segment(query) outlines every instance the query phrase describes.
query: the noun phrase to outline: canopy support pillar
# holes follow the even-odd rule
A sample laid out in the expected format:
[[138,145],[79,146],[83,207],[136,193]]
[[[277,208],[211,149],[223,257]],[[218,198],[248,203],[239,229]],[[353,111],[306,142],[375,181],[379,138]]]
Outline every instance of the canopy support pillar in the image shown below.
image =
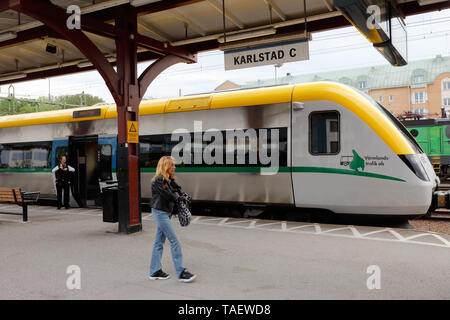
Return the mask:
[[[139,152],[139,143],[128,141],[128,122],[133,121],[137,132],[139,132],[138,121],[139,105],[149,85],[162,71],[176,63],[183,62],[192,63],[197,61],[197,55],[176,47],[171,46],[138,34],[137,25],[137,9],[129,5],[124,5],[115,9],[115,26],[103,24],[87,19],[81,26],[87,30],[102,31],[106,32],[108,37],[114,37],[116,46],[116,71],[97,47],[85,34],[81,29],[68,29],[66,23],[68,15],[63,9],[46,0],[8,0],[8,8],[21,12],[44,23],[49,29],[54,31],[77,47],[101,74],[116,103],[118,116],[117,124],[118,130],[117,175],[119,187],[118,196],[119,224],[119,232],[132,233],[142,230]],[[137,70],[137,45],[157,51],[162,57],[147,68],[138,79]]]

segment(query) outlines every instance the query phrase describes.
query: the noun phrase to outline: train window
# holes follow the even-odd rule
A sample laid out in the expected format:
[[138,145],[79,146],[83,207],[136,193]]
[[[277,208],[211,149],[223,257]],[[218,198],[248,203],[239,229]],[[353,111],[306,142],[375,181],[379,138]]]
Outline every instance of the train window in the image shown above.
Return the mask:
[[331,155],[339,153],[340,149],[340,124],[339,113],[336,111],[332,111],[328,112],[314,112],[310,114],[309,143],[310,153],[314,155]]
[[413,137],[417,137],[419,134],[418,130],[414,129],[413,129],[410,131]]
[[450,139],[450,125],[446,125],[445,128],[445,134],[448,139]]
[[51,142],[35,142],[33,143],[27,143],[5,144],[0,145],[0,168],[5,169],[48,169],[51,165]]
[[[190,143],[185,146],[180,146],[181,140],[175,141],[171,141],[171,135],[162,135],[140,136],[140,160],[141,168],[156,168],[159,159],[163,156],[172,154],[172,149],[177,145],[177,150],[173,156],[183,159],[176,164],[180,167],[196,167],[203,166],[222,167],[235,165],[245,167],[256,166],[269,167],[274,164],[281,166],[287,166],[287,128],[270,128],[266,129],[252,129],[217,131],[208,131],[209,136],[206,139],[205,132],[199,133],[187,133],[188,136],[182,140]],[[331,130],[337,130],[338,126],[335,123]],[[190,153],[185,155],[184,152]]]
[[99,171],[100,173],[99,178],[101,181],[112,180],[112,145],[110,144],[102,144],[99,149],[100,153],[99,161],[98,165]]
[[56,159],[56,164],[59,164],[59,160],[61,156],[66,156],[67,158],[67,153],[68,147],[64,146],[62,147],[57,147],[56,150],[56,156],[55,161]]
[[101,145],[101,156],[107,157],[111,157],[112,155],[112,145],[108,144],[103,144],[105,145]]
[[177,142],[170,141],[170,135],[152,135],[150,136],[141,136],[139,145],[140,147],[140,164],[141,168],[156,168],[158,162],[161,157],[166,155],[170,155],[173,147]]

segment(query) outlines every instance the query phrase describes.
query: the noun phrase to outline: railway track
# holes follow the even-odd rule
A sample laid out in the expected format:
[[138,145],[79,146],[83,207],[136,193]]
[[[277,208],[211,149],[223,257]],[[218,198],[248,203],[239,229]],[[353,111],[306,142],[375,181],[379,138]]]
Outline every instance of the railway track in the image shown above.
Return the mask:
[[[439,209],[434,212],[433,212],[431,216],[427,217],[429,219],[435,220],[450,221],[450,210],[448,209]],[[439,185],[439,191],[446,191],[450,190],[450,184],[448,183],[444,183]]]
[[439,189],[437,190],[442,191],[446,191],[450,190],[450,184],[446,183],[447,184],[443,184],[439,185]]
[[427,219],[436,220],[446,221],[450,221],[450,210],[448,209],[439,209],[434,212],[433,212],[431,216],[427,217]]
[[433,215],[425,219],[431,220],[442,221],[450,221],[450,216],[444,216],[433,214]]

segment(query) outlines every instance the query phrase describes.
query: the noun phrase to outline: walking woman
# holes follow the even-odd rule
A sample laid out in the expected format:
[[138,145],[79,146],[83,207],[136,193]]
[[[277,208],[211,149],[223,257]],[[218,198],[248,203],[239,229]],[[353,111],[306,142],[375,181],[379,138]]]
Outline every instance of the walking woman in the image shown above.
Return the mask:
[[159,279],[168,279],[170,276],[162,270],[161,260],[163,252],[163,247],[167,237],[170,243],[171,253],[178,279],[183,282],[190,282],[194,280],[196,276],[187,271],[183,266],[182,261],[182,253],[180,244],[170,220],[176,201],[181,197],[179,194],[180,187],[175,182],[175,162],[173,157],[167,156],[163,156],[158,163],[156,173],[152,180],[152,197],[151,202],[152,212],[152,216],[157,224],[157,228],[156,237],[153,249],[150,266],[150,279],[154,280]]

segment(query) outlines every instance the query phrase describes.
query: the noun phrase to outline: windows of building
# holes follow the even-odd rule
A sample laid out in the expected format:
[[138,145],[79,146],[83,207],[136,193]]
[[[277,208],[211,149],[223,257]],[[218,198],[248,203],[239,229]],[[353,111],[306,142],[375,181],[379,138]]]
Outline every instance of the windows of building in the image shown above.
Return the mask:
[[347,85],[351,85],[352,83],[351,79],[347,77],[343,77],[339,79],[339,83],[340,82]]
[[394,100],[393,95],[389,95],[389,101],[392,102]]
[[362,80],[358,82],[358,88],[361,89],[366,89],[367,87],[367,82],[366,80]]
[[424,75],[418,75],[414,76],[414,83],[420,83],[424,82]]
[[378,102],[382,102],[383,100],[383,96],[379,96],[378,98]]
[[426,108],[416,108],[418,109],[414,109],[414,113],[422,115],[428,115],[428,109]]
[[368,75],[364,74],[360,74],[362,75],[357,76],[355,83],[356,87],[357,88],[364,91],[367,91],[369,88],[370,83],[369,82],[370,79]]
[[443,101],[443,106],[450,106],[450,98],[444,98]]
[[426,79],[427,71],[424,69],[419,68],[421,69],[416,69],[413,71],[411,79],[413,84],[420,84],[426,82]]
[[448,80],[443,81],[443,90],[450,90],[450,79],[446,79]]
[[427,93],[424,91],[420,91],[416,92],[413,92],[412,95],[412,103],[415,104],[421,104],[426,102],[427,100]]

